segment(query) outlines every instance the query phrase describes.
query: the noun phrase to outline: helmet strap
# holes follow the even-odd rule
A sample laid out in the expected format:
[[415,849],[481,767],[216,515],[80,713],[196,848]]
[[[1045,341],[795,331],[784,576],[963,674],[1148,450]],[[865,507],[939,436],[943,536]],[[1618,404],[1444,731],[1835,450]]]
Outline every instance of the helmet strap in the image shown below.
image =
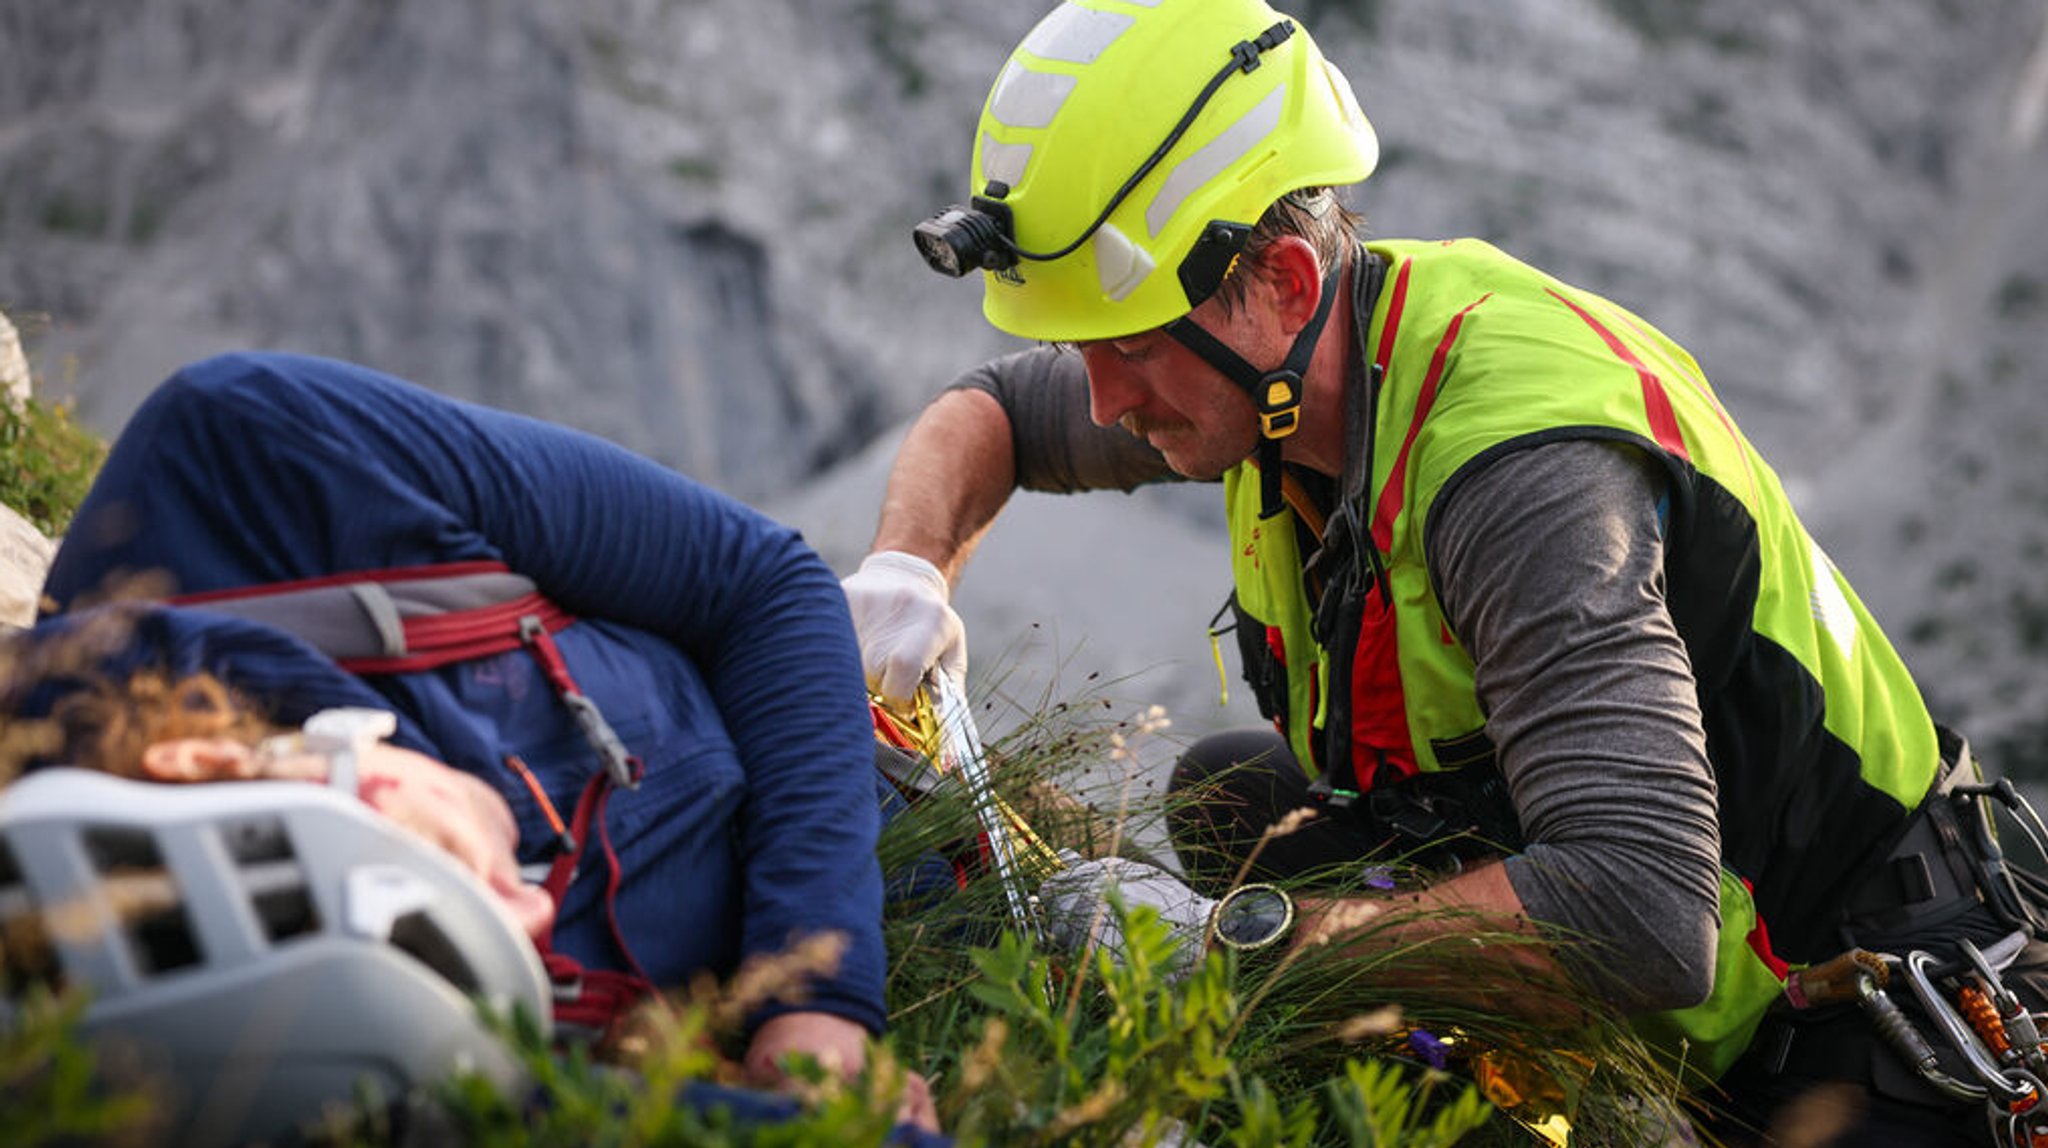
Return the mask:
[[1261,473],[1261,519],[1271,518],[1283,510],[1281,441],[1298,430],[1304,387],[1304,377],[1336,297],[1341,275],[1325,276],[1317,309],[1309,323],[1297,335],[1280,367],[1263,372],[1186,315],[1172,321],[1161,329],[1248,393],[1259,410],[1261,435],[1254,461]]

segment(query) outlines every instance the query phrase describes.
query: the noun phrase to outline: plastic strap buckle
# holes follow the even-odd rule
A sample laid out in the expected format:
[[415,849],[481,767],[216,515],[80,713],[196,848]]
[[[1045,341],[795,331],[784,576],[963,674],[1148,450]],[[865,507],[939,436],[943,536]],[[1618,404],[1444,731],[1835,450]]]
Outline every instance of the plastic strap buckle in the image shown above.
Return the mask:
[[1360,795],[1357,791],[1334,787],[1326,777],[1319,777],[1309,786],[1308,794],[1319,805],[1325,805],[1334,809],[1345,809],[1350,807]]
[[1268,373],[1260,379],[1258,397],[1262,436],[1268,440],[1288,437],[1298,429],[1303,388],[1300,374],[1292,370],[1282,369]]

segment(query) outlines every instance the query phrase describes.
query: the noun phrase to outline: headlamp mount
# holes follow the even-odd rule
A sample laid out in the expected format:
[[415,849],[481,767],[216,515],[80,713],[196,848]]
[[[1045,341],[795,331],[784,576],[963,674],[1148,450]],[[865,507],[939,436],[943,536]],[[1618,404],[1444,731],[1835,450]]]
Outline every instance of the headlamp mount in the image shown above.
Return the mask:
[[1009,205],[1003,201],[1010,188],[997,180],[987,184],[986,194],[972,197],[970,206],[950,205],[914,227],[912,236],[921,255],[933,270],[957,279],[977,270],[1000,272],[1016,266],[1020,253],[1014,239],[1014,218]]

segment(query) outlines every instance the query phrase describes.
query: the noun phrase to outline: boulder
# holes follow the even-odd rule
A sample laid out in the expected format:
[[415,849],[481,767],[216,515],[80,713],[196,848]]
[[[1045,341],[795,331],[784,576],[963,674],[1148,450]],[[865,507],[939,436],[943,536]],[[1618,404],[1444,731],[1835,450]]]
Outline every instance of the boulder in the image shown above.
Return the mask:
[[[0,506],[0,631],[32,623],[44,578],[56,545],[11,508]],[[30,375],[16,328],[4,313],[0,313],[0,399],[17,406],[26,401],[30,393]]]
[[31,387],[30,374],[17,329],[4,313],[0,311],[0,397],[17,408],[28,399]]
[[33,623],[47,569],[56,548],[53,542],[12,509],[0,505],[0,632]]

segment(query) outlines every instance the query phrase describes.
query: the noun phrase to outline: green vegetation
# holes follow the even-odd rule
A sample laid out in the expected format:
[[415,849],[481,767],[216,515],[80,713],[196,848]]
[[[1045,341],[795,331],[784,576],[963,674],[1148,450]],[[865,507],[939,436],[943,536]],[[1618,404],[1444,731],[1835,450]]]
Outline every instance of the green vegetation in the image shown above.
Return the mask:
[[75,994],[60,997],[36,988],[12,1002],[16,1012],[0,1020],[0,1125],[6,1142],[15,1145],[140,1142],[148,1130],[150,1106],[146,1091],[138,1087],[113,1085],[88,1049],[76,1038],[76,1027],[86,1002]]
[[[1476,929],[1441,940],[1370,944],[1370,957],[1315,950],[1260,964],[1211,955],[1176,979],[1173,936],[1149,906],[1125,912],[1121,961],[1100,950],[1068,955],[1014,927],[1005,888],[984,871],[961,887],[896,905],[889,921],[891,1036],[866,1079],[840,1090],[818,1080],[814,1106],[794,1124],[735,1131],[670,1104],[678,1084],[718,1075],[706,1038],[734,1050],[730,1024],[746,1004],[698,993],[656,1025],[634,1066],[652,1085],[636,1090],[597,1070],[558,1064],[528,1035],[521,1049],[549,1095],[547,1129],[515,1121],[502,1099],[459,1088],[450,1100],[458,1122],[490,1144],[877,1144],[895,1109],[897,1074],[906,1067],[926,1075],[945,1131],[964,1146],[1328,1145],[1394,1148],[1543,1144],[1530,1128],[1543,1121],[1570,1121],[1574,1144],[1641,1144],[1650,1111],[1667,1111],[1676,1086],[1627,1030],[1560,983],[1517,979],[1475,953],[1531,941]],[[1121,792],[1099,809],[1050,784],[1084,761],[1130,765],[1130,746],[1164,726],[1155,714],[1128,723],[1108,720],[1109,705],[1099,699],[1037,705],[1034,720],[990,749],[1000,799],[1033,828],[1020,845],[1020,869],[1042,868],[1048,849],[1144,858],[1129,836],[1163,813],[1163,800]],[[884,829],[881,856],[892,873],[923,854],[970,855],[978,834],[972,802],[959,786],[941,786]],[[1584,1011],[1568,1031],[1500,1002],[1515,997]],[[1364,924],[1362,936],[1396,926],[1392,919]]]
[[[1183,984],[1166,990],[1161,975],[1173,943],[1155,913],[1141,908],[1128,917],[1131,959],[1120,966],[1101,956],[1084,969],[1042,953],[1013,932],[968,955],[982,975],[964,987],[977,1004],[978,1021],[962,1028],[953,1071],[932,1081],[942,1120],[960,1144],[1119,1146],[1163,1143],[1192,1132],[1217,1145],[1308,1144],[1320,1129],[1323,1143],[1434,1148],[1455,1143],[1485,1123],[1490,1111],[1473,1086],[1433,1072],[1374,1061],[1359,1063],[1315,1094],[1284,1102],[1258,1078],[1241,1075],[1226,1054],[1230,1031],[1240,1016],[1225,962],[1213,958]],[[813,1103],[787,1124],[748,1128],[670,1101],[686,1084],[716,1079],[719,1065],[705,1044],[723,1007],[699,1000],[669,1015],[639,1058],[633,1078],[553,1055],[532,1025],[511,1025],[508,1031],[545,1099],[536,1119],[472,1078],[444,1091],[444,1102],[465,1143],[488,1146],[616,1144],[740,1146],[882,1143],[893,1121],[904,1060],[881,1050],[865,1076],[850,1086],[834,1085],[814,1064],[799,1068]]]
[[[1502,948],[1532,941],[1474,930],[1433,942],[1384,937],[1363,956],[1304,949],[1260,963],[1211,954],[1177,979],[1172,934],[1149,906],[1117,911],[1126,938],[1121,961],[1099,948],[1076,954],[1049,948],[1012,926],[1003,887],[987,873],[893,912],[889,922],[891,1034],[859,1081],[838,1085],[814,1066],[796,1066],[807,1087],[803,1111],[791,1122],[747,1127],[674,1101],[691,1083],[730,1083],[740,1018],[763,997],[761,970],[744,970],[728,986],[694,986],[645,1016],[622,1046],[630,1073],[551,1051],[535,1025],[515,1017],[501,1025],[544,1101],[528,1107],[472,1077],[442,1086],[431,1102],[457,1142],[480,1145],[878,1145],[887,1137],[904,1071],[925,1075],[945,1129],[962,1145],[1331,1145],[1418,1148],[1559,1143],[1530,1129],[1568,1120],[1577,1146],[1651,1143],[1650,1128],[1672,1112],[1673,1082],[1623,1028],[1559,985],[1503,973]],[[1046,706],[1039,721],[990,749],[1003,798],[1027,819],[1045,844],[1097,855],[1123,852],[1134,819],[1159,815],[1158,801],[1101,812],[1046,785],[1048,767],[1128,759],[1125,724],[1104,723],[1100,704]],[[8,1128],[106,1127],[143,1118],[127,1092],[89,1090],[78,1044],[67,1037],[76,1007],[29,1016],[32,1029],[9,1036],[22,1051],[0,1069],[8,1105],[38,1104],[39,1121]],[[890,866],[934,848],[973,848],[973,802],[945,785],[890,823],[881,850]],[[330,1126],[330,1138],[367,1147],[400,1138],[380,1116]],[[1360,936],[1400,923],[1399,910],[1363,924]],[[835,955],[815,952],[787,957],[801,971]],[[1026,858],[1047,856],[1028,840]]]
[[13,508],[48,536],[63,534],[106,454],[106,444],[75,421],[70,402],[54,403],[32,396],[19,409],[0,399],[0,503]]

